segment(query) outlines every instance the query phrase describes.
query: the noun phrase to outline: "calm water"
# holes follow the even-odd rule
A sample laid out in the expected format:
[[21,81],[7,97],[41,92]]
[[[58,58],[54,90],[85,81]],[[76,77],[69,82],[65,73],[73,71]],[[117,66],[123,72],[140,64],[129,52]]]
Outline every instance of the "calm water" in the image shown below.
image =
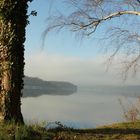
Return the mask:
[[119,103],[118,99],[121,98],[124,104],[127,106],[127,102],[129,105],[137,100],[136,99],[135,97],[129,97],[118,94],[108,94],[108,92],[102,91],[103,92],[87,91],[78,91],[77,93],[67,96],[57,96],[45,95],[35,98],[23,98],[22,101],[22,110],[25,120],[30,121],[30,120],[39,121],[45,121],[49,122],[60,121],[64,123],[73,127],[85,128],[89,128],[114,122],[119,122],[124,121],[124,119],[122,109]]

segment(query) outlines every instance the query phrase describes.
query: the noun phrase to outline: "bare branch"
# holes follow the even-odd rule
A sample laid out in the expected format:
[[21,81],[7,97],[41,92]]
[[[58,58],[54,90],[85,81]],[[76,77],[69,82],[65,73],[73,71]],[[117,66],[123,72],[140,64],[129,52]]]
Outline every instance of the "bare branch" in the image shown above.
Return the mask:
[[140,0],[137,0],[138,3],[140,3]]
[[[113,60],[113,59],[116,55],[120,53],[124,55],[127,61],[123,61],[123,65],[125,65],[124,71],[125,75],[130,69],[134,69],[134,71],[136,70],[140,61],[140,31],[138,30],[140,21],[138,17],[140,16],[140,0],[86,0],[64,0],[70,3],[73,8],[72,12],[68,15],[64,13],[64,14],[53,17],[50,16],[47,21],[47,28],[44,33],[44,39],[46,35],[47,34],[53,30],[60,30],[65,28],[71,31],[76,33],[76,35],[80,33],[81,36],[88,36],[94,34],[97,29],[100,25],[104,25],[104,22],[108,23],[109,22],[108,26],[104,26],[104,28],[100,28],[104,30],[109,28],[111,32],[108,32],[105,34],[108,41],[112,43],[108,46],[110,54],[109,61]],[[118,19],[118,23],[112,24],[115,19],[116,22],[118,17],[122,17]],[[125,26],[120,27],[122,22],[126,22]],[[133,29],[137,27],[137,31]],[[111,28],[113,27],[111,26],[117,26],[115,27]],[[108,37],[106,36],[109,35]]]
[[127,14],[140,16],[140,12],[136,11],[118,11],[120,12],[113,13],[109,15],[104,17],[101,19],[94,20],[91,22],[87,24],[83,25],[81,24],[80,26],[83,28],[85,28],[92,25],[96,27],[96,29],[98,25],[103,21],[117,17],[121,16],[122,15],[127,15],[125,14],[129,15]]

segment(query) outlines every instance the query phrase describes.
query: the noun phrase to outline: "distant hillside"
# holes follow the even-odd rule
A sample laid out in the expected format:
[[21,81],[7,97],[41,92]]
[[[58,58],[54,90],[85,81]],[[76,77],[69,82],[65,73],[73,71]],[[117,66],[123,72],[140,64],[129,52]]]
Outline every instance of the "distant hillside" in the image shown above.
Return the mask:
[[77,91],[77,86],[73,84],[68,82],[64,82],[50,81],[45,81],[41,79],[37,78],[29,77],[26,76],[24,79],[24,86],[23,93],[23,97],[35,97],[47,94],[52,95],[68,95],[72,94]]

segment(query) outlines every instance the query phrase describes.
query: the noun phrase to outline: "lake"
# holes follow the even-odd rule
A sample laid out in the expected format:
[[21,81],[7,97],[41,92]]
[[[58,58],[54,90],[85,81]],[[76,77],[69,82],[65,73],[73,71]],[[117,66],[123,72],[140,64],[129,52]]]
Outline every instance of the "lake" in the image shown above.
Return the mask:
[[52,95],[45,95],[34,98],[33,97],[23,98],[22,99],[22,112],[25,120],[28,121],[43,122],[41,121],[52,122],[59,121],[71,127],[82,128],[91,128],[96,127],[102,125],[110,124],[114,122],[120,122],[125,120],[123,116],[123,113],[122,108],[118,100],[119,99],[121,99],[125,106],[132,105],[135,101],[136,103],[137,98],[132,96],[127,97],[125,93],[125,95],[118,93],[113,93],[111,90],[112,94],[108,91],[107,90],[103,90],[99,88],[100,89],[92,90],[78,90],[77,93],[67,96],[56,95],[50,96]]

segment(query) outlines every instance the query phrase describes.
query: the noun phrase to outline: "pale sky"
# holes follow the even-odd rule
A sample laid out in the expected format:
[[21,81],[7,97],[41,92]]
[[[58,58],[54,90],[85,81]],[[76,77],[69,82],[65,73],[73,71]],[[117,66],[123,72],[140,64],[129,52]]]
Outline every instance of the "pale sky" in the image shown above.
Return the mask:
[[90,37],[85,39],[81,41],[76,38],[72,33],[67,32],[59,33],[53,33],[46,36],[45,45],[43,49],[41,49],[42,41],[41,36],[46,26],[46,19],[49,14],[55,9],[59,10],[63,12],[66,8],[61,5],[61,2],[56,0],[56,2],[51,9],[49,4],[50,0],[34,0],[30,5],[29,11],[36,10],[38,13],[37,17],[30,17],[30,25],[28,25],[27,29],[25,47],[26,51],[25,52],[25,60],[26,64],[25,69],[25,75],[41,78],[45,80],[62,81],[68,81],[74,83],[78,85],[116,85],[129,84],[138,85],[140,81],[139,73],[134,77],[129,78],[124,82],[121,77],[120,73],[121,71],[121,67],[115,64],[119,64],[117,62],[106,72],[106,65],[104,64],[107,58],[101,51],[101,45],[99,40],[94,39],[104,32],[99,30],[96,34],[95,32],[96,37],[94,38]]

